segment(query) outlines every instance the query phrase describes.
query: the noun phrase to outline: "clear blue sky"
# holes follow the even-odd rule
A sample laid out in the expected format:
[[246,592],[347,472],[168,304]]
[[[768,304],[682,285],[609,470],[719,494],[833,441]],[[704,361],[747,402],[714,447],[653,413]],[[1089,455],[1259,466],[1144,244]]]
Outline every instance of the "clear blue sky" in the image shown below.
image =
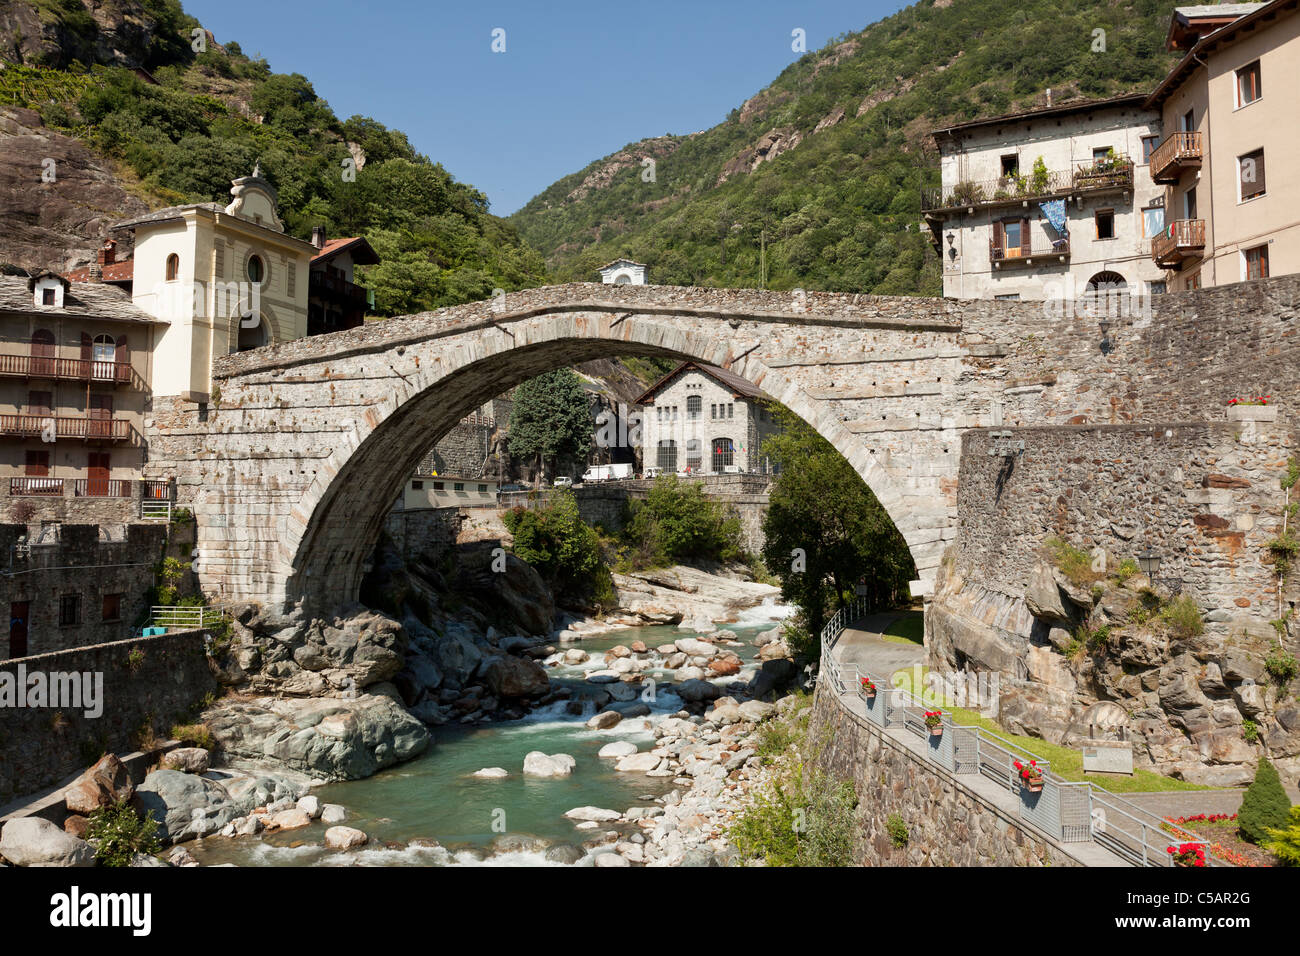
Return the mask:
[[[900,0],[607,0],[530,0],[450,3],[409,0],[184,0],[184,6],[224,43],[235,39],[247,55],[263,54],[275,72],[304,74],[341,119],[360,113],[407,133],[415,148],[488,195],[494,213],[508,215],[556,180],[633,141],[667,133],[682,134],[712,127],[800,56],[791,49],[793,29],[804,29],[808,51],[819,49],[835,36],[860,29],[906,5]],[[492,53],[492,30],[505,29],[506,52]]]

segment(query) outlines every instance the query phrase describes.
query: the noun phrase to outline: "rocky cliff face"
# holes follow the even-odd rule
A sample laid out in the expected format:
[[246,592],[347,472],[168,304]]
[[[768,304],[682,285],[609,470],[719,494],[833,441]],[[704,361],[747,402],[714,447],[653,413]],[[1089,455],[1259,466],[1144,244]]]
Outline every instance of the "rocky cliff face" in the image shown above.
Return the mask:
[[1093,738],[1131,740],[1136,766],[1215,787],[1249,783],[1259,758],[1266,753],[1289,783],[1300,779],[1300,707],[1293,692],[1298,682],[1274,680],[1265,665],[1277,639],[1272,627],[1255,618],[1214,611],[1199,626],[1180,626],[1170,595],[1153,588],[1145,576],[1105,577],[1080,585],[1046,563],[1039,565],[1022,597],[1011,597],[970,582],[955,563],[943,567],[927,617],[926,645],[929,665],[941,671],[998,671],[1001,679],[997,718],[1009,730],[1077,749]]
[[[63,272],[88,263],[109,224],[148,212],[147,204],[126,192],[108,161],[90,151],[78,141],[44,127],[39,114],[24,108],[0,108],[0,223],[0,263],[9,263],[25,269],[50,268]],[[129,254],[129,237],[121,237],[118,254],[120,260]]]
[[76,61],[84,65],[97,64],[137,67],[151,65],[161,31],[169,28],[137,2],[122,0],[107,3],[83,2],[80,9],[72,2],[56,15],[48,5],[11,0],[0,5],[0,58],[23,64],[63,69]]

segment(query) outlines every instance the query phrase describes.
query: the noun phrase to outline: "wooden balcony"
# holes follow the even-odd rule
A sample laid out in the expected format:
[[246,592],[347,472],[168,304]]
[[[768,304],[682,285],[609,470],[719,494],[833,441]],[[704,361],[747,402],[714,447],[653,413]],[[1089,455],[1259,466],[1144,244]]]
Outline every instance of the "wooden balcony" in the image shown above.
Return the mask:
[[0,376],[17,378],[63,380],[119,385],[131,383],[131,364],[112,361],[99,361],[26,355],[10,355],[0,354]]
[[64,493],[64,479],[57,478],[24,476],[10,477],[10,496],[37,497],[62,497]]
[[1107,159],[1103,159],[1092,162],[1076,164],[1074,175],[1074,188],[1077,193],[1089,193],[1132,190],[1134,178],[1134,164],[1127,156],[1122,155]]
[[316,296],[363,309],[368,303],[367,289],[336,276],[320,271],[312,271],[309,277],[309,295]]
[[1049,243],[1040,237],[1042,248],[1032,249],[1030,237],[1026,236],[1019,247],[1007,247],[990,240],[990,262],[995,269],[1005,265],[1032,265],[1035,260],[1041,264],[1052,261],[1065,262],[1070,256],[1069,239],[1059,239]]
[[60,417],[40,415],[0,415],[0,436],[21,438],[40,438],[49,434],[47,430],[53,422],[53,434],[56,439],[80,439],[87,442],[116,442],[129,440],[131,433],[130,422],[125,419],[94,419],[86,417]]
[[1034,183],[1032,174],[979,181],[963,181],[951,187],[922,188],[922,212],[968,208],[987,205],[1019,205],[1051,196],[1065,196],[1072,191],[1074,184],[1072,173],[1068,170],[1048,171],[1046,178]]
[[1149,165],[1150,172],[1154,182],[1164,184],[1177,183],[1185,171],[1200,168],[1202,163],[1202,140],[1200,132],[1175,132],[1166,138],[1151,154]]
[[1151,254],[1155,263],[1162,268],[1176,268],[1187,258],[1198,257],[1202,254],[1205,246],[1205,221],[1200,219],[1194,220],[1176,220],[1168,224],[1162,234],[1151,240]]
[[131,497],[132,481],[123,479],[91,478],[73,479],[73,497],[96,497],[127,498]]

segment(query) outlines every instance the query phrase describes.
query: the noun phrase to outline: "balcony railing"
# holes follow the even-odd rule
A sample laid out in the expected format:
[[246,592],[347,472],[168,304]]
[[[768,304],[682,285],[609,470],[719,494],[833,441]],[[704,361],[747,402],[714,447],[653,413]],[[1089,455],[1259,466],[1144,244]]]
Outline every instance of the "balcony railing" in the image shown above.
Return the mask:
[[950,187],[924,188],[922,192],[922,209],[926,211],[987,205],[1014,204],[1028,200],[1100,190],[1132,188],[1134,164],[1126,155],[1077,164],[1070,170],[1053,170],[1037,177],[1032,173],[979,181],[963,181]]
[[1202,140],[1200,132],[1174,132],[1151,153],[1149,167],[1153,181],[1160,183],[1176,183],[1185,170],[1200,168],[1202,159]]
[[1203,251],[1205,244],[1205,221],[1200,219],[1193,220],[1176,220],[1169,223],[1162,234],[1152,239],[1151,246],[1152,258],[1158,266],[1168,268],[1177,267],[1184,259],[1198,255]]
[[1027,262],[1031,259],[1036,258],[1041,260],[1056,257],[1064,259],[1070,257],[1069,239],[1060,239],[1045,243],[1042,248],[1032,249],[1030,237],[1026,236],[1019,247],[1011,247],[998,244],[990,239],[990,262],[995,265],[999,263],[1016,263]]
[[366,306],[368,299],[366,289],[338,277],[317,271],[310,274],[309,283],[309,294],[332,298],[339,299],[357,306]]
[[10,437],[33,438],[41,437],[53,433],[54,438],[69,438],[90,441],[123,441],[130,437],[130,423],[125,419],[98,419],[75,417],[61,417],[38,415],[0,415],[0,434]]
[[29,355],[0,355],[0,376],[112,383],[116,385],[129,383],[131,379],[131,367],[129,363],[61,358]]
[[10,496],[47,497],[62,497],[64,493],[64,479],[60,478],[22,476],[10,478]]
[[132,481],[123,479],[85,478],[73,480],[73,491],[74,497],[93,497],[126,498],[131,497],[131,491]]
[[1134,164],[1128,157],[1123,155],[1091,162],[1076,164],[1074,175],[1074,188],[1079,192],[1132,189]]

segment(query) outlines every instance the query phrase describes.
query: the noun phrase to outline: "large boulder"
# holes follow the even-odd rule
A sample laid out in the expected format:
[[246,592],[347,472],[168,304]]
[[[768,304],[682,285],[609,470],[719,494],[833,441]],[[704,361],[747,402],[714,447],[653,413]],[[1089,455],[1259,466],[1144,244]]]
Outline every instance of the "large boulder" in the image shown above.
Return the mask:
[[66,789],[64,794],[65,804],[69,812],[74,814],[87,815],[99,808],[109,806],[131,797],[134,789],[127,770],[114,754],[105,754]]
[[209,771],[210,756],[207,750],[197,747],[182,747],[168,752],[162,758],[161,765],[163,769],[169,769],[187,773],[203,774]]
[[327,848],[344,850],[364,845],[368,842],[369,838],[364,832],[358,829],[344,826],[331,826],[325,833],[324,843]]
[[1072,620],[1072,614],[1066,606],[1064,597],[1057,583],[1051,567],[1045,563],[1040,561],[1035,567],[1024,596],[1025,605],[1033,616],[1052,624],[1069,624]]
[[569,776],[576,765],[576,760],[571,755],[565,754],[548,755],[539,751],[533,751],[526,755],[523,766],[523,772],[525,776],[545,777],[556,777]]
[[717,685],[704,680],[691,679],[683,682],[674,688],[677,694],[684,700],[690,702],[702,702],[715,700],[722,694]]
[[506,655],[492,659],[485,669],[484,678],[490,690],[496,697],[538,697],[544,695],[550,688],[549,679],[543,667],[533,660]]
[[694,638],[681,638],[674,642],[677,650],[691,657],[699,657],[710,658],[718,653],[718,648],[713,644]]
[[15,866],[48,867],[61,866],[88,867],[95,865],[94,851],[88,843],[62,830],[44,818],[29,817],[9,820],[0,831],[0,857]]
[[149,774],[135,792],[133,803],[140,815],[151,814],[158,823],[158,835],[165,842],[175,843],[214,833],[244,813],[242,808],[232,800],[230,793],[217,782],[179,771],[160,769]]

